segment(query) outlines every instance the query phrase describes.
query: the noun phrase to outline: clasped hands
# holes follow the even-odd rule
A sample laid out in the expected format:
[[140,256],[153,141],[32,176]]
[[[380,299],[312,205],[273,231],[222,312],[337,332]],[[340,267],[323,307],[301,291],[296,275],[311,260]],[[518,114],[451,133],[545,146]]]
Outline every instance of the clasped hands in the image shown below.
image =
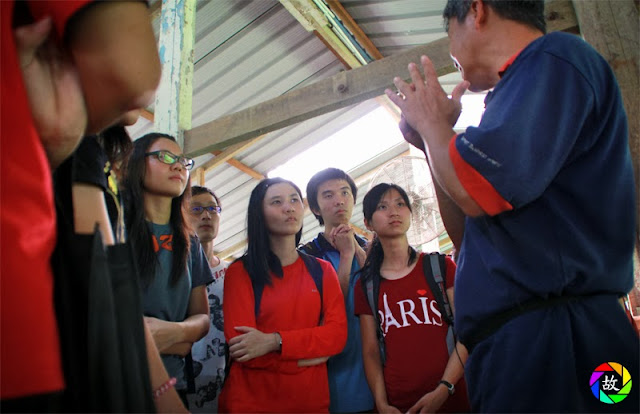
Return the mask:
[[348,253],[352,255],[355,253],[356,247],[356,243],[353,230],[348,224],[341,224],[338,226],[333,228],[329,234],[325,234],[325,237],[330,244],[337,250],[341,253]]

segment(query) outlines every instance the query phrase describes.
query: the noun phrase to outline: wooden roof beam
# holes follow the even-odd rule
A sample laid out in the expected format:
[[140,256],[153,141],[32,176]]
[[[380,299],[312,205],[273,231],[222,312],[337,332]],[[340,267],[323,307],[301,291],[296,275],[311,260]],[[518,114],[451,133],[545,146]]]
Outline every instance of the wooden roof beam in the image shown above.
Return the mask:
[[[248,140],[278,129],[354,104],[382,95],[385,88],[393,88],[393,76],[404,75],[408,78],[407,66],[409,62],[418,62],[421,55],[430,56],[439,76],[455,71],[449,56],[448,38],[443,38],[438,40],[352,70],[342,72],[330,78],[321,80],[305,87],[294,90],[280,96],[202,125],[185,132],[185,152],[191,156],[196,156]],[[566,30],[577,26],[574,10],[570,0],[553,0],[548,2],[546,12],[549,31]]]

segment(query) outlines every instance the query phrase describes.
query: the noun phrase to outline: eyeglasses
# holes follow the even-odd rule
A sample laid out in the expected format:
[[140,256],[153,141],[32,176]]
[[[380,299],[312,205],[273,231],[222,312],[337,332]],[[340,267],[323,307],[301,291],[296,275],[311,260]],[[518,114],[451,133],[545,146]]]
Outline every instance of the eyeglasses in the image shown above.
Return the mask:
[[190,170],[193,168],[195,163],[193,159],[182,156],[176,155],[168,151],[164,150],[150,152],[145,154],[145,156],[154,156],[160,161],[166,164],[171,165],[175,164],[176,162],[180,162],[184,167],[185,169]]
[[450,53],[450,58],[452,59],[454,66],[461,74],[463,73],[463,69],[458,60]]
[[220,206],[209,206],[205,207],[199,206],[195,206],[197,207],[191,207],[191,213],[194,215],[201,215],[205,210],[210,213],[208,214],[213,214],[214,212],[220,214],[222,210]]

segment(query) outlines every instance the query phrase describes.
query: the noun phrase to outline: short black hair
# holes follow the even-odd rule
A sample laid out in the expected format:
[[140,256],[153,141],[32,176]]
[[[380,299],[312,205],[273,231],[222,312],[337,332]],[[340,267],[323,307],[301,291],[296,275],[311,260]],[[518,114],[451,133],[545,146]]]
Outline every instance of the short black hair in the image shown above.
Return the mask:
[[328,181],[336,179],[341,179],[347,181],[351,189],[354,200],[354,205],[357,197],[357,187],[353,179],[345,171],[335,168],[328,168],[315,174],[310,180],[307,185],[306,191],[307,201],[310,209],[321,225],[324,225],[324,221],[321,215],[316,214],[313,210],[319,210],[318,199],[318,194],[317,194],[319,186]]
[[207,187],[195,185],[191,187],[191,193],[192,197],[195,196],[206,193],[211,195],[215,199],[216,203],[219,207],[222,207],[221,204],[220,200],[212,190]]
[[[506,19],[513,20],[525,24],[546,34],[546,22],[544,16],[544,7],[545,1],[541,0],[483,0],[484,4],[490,7],[500,16]],[[450,18],[457,18],[458,22],[462,23],[466,17],[474,0],[448,0],[443,12],[445,29],[448,33],[448,26]]]

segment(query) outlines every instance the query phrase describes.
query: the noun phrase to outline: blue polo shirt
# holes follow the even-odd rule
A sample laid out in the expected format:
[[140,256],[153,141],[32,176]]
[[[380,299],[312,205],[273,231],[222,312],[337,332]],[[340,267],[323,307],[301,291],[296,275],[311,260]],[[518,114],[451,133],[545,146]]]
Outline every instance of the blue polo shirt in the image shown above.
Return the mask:
[[[354,288],[360,276],[356,274],[360,268],[355,256],[352,263],[349,289],[346,297],[345,306],[348,325],[348,335],[346,344],[342,352],[330,358],[327,363],[330,395],[330,411],[335,413],[362,412],[371,411],[374,407],[374,401],[365,376],[362,354],[362,345],[359,319],[354,312]],[[301,248],[306,252],[316,257],[329,261],[337,272],[340,261],[340,253],[320,233],[316,238]],[[355,236],[360,246],[365,246],[366,242],[361,237]]]
[[[628,141],[627,121],[616,79],[608,64],[592,47],[576,36],[563,33],[551,33],[532,42],[515,57],[486,101],[486,109],[479,127],[471,127],[451,140],[449,153],[457,175],[465,189],[487,214],[481,217],[466,219],[464,237],[459,258],[455,294],[457,331],[462,341],[491,316],[532,299],[554,296],[610,293],[610,299],[594,299],[588,304],[567,306],[569,314],[551,314],[559,311],[541,310],[506,325],[519,333],[501,337],[502,344],[492,343],[504,351],[501,364],[517,363],[515,350],[526,353],[543,368],[544,353],[560,352],[566,362],[582,354],[583,372],[571,363],[562,366],[580,381],[588,382],[586,371],[592,371],[601,361],[590,360],[589,349],[613,349],[606,342],[625,341],[629,344],[611,353],[599,353],[597,358],[629,358],[626,363],[637,364],[637,339],[627,335],[628,323],[614,298],[631,290],[633,281],[632,260],[635,223],[634,180]],[[466,375],[488,370],[478,360],[488,356],[489,348],[479,346],[472,352]],[[480,405],[471,395],[475,410],[519,410],[509,405]],[[584,392],[577,384],[577,391],[560,387],[570,405],[572,392]],[[506,393],[510,393],[508,377],[496,375]],[[607,315],[606,326],[589,312],[599,312]],[[477,385],[485,389],[498,383],[481,386],[470,379],[469,390]],[[560,403],[552,408],[561,411],[564,406]],[[536,341],[539,347],[529,354]],[[502,395],[493,389],[489,395]],[[512,362],[507,351],[514,351]],[[586,336],[578,340],[578,331]]]

